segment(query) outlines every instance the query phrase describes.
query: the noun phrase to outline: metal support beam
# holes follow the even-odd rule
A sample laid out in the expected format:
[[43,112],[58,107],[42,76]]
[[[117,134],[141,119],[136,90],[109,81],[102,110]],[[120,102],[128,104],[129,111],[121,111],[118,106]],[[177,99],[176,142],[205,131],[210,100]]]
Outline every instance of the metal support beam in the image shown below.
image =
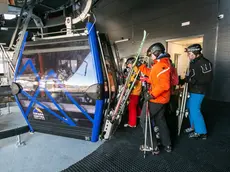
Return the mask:
[[28,27],[28,25],[31,19],[33,8],[31,8],[28,13],[26,18],[23,23],[23,29],[21,30],[19,38],[18,39],[18,43],[17,41],[16,46],[13,57],[13,65],[17,65],[16,64],[20,50],[23,39],[25,34]]
[[21,25],[22,16],[27,3],[27,0],[25,0],[23,7],[20,12],[20,15],[17,21],[17,24],[13,35],[9,46],[9,50],[12,49],[15,39],[16,36],[20,25]]
[[35,15],[33,13],[31,17],[38,28],[43,28],[44,26],[44,25],[40,17],[39,17]]
[[39,5],[49,9],[51,10],[55,10],[55,8],[53,8],[44,4],[40,3]]
[[91,8],[92,4],[92,0],[87,0],[86,3],[85,7],[81,14],[77,17],[72,20],[72,23],[75,24],[81,21],[84,21],[88,16],[88,14]]
[[21,141],[21,135],[18,135],[17,138],[16,146],[19,147],[25,146],[26,145],[24,141]]
[[15,71],[15,69],[9,56],[6,52],[3,46],[6,44],[4,43],[0,43],[0,50],[2,51],[3,55],[6,59],[8,63],[9,67],[9,68],[13,74]]

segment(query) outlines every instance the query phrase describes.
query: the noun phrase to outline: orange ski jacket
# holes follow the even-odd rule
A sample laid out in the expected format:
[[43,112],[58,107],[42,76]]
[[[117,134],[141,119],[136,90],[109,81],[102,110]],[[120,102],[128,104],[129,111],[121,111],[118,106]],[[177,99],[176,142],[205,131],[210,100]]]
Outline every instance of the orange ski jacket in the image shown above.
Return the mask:
[[150,100],[150,102],[152,102],[161,104],[165,104],[169,102],[170,98],[170,70],[171,65],[168,57],[164,57],[159,59],[154,60],[154,62],[151,68],[147,68],[146,65],[142,64],[139,68],[142,73],[147,76],[148,76],[149,80],[148,81],[150,85],[149,93],[155,98]]

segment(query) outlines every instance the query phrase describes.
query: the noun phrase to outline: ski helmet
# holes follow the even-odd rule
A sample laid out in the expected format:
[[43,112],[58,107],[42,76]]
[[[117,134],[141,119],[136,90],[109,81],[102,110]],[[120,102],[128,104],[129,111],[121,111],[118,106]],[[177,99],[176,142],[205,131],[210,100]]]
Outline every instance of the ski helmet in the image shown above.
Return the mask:
[[193,52],[195,55],[200,54],[201,54],[201,52],[202,48],[200,44],[193,44],[187,47],[185,52]]
[[159,42],[153,44],[148,48],[147,53],[148,57],[150,54],[154,54],[157,58],[161,53],[165,53],[165,48],[163,44]]
[[135,58],[133,57],[131,57],[126,60],[126,65],[131,64],[133,64],[135,60]]

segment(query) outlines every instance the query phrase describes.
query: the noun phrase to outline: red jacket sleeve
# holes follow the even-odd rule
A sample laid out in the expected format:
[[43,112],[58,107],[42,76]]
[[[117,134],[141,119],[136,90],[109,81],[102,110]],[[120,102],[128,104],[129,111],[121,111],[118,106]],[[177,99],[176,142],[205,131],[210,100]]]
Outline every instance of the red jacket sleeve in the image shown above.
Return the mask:
[[154,83],[154,89],[153,87],[150,93],[151,94],[155,97],[157,97],[163,93],[164,92],[169,90],[170,88],[170,67],[166,65],[161,65],[155,70],[157,70],[156,72],[157,74],[156,81],[152,81],[156,83]]
[[144,65],[143,63],[139,68],[140,71],[145,75],[149,77],[151,69],[146,67],[145,63]]

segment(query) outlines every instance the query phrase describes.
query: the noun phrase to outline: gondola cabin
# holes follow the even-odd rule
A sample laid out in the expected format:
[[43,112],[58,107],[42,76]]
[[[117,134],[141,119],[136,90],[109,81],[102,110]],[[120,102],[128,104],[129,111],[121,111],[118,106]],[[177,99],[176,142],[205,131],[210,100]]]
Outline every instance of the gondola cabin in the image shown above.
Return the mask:
[[[102,61],[111,61],[110,65],[116,69],[111,48],[106,40],[106,36],[101,36],[105,39],[98,41],[100,37],[97,33],[95,27],[92,23],[87,23],[87,27],[88,34],[61,36],[57,38],[48,38],[35,41],[26,42],[26,34],[25,36],[18,59],[15,72],[15,82],[21,85],[22,89],[20,93],[15,98],[31,131],[35,131],[76,138],[86,139],[95,142],[98,140],[102,127],[104,116],[104,110],[106,109],[105,84],[108,79],[106,73],[107,69]],[[114,70],[111,76],[117,84]]]

